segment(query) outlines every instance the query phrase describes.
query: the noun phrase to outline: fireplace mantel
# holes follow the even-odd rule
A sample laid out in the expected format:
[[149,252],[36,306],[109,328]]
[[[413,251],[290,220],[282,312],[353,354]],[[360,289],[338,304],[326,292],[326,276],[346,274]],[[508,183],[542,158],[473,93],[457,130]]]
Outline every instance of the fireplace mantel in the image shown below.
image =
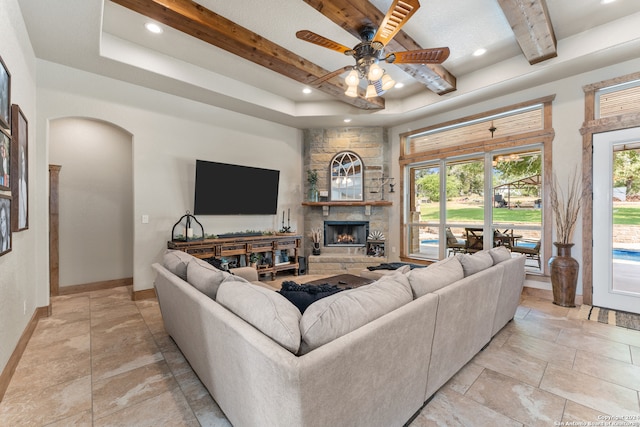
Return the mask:
[[383,201],[334,201],[312,202],[302,202],[302,206],[318,207],[322,207],[324,216],[329,216],[329,209],[331,206],[338,207],[347,207],[354,206],[352,207],[365,206],[365,215],[371,215],[371,206],[391,206],[393,202],[381,200]]

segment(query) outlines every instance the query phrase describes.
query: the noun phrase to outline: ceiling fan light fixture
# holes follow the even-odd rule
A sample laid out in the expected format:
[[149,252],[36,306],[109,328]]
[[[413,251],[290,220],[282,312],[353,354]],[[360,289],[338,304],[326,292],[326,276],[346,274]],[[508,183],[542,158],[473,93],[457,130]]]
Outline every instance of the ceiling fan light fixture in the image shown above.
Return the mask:
[[383,90],[386,91],[394,87],[396,83],[389,75],[385,73],[382,77],[381,81],[382,87]]
[[349,96],[350,97],[357,97],[358,95],[357,85],[349,85],[346,91],[345,90],[345,95]]
[[385,71],[376,63],[373,63],[369,68],[368,76],[368,80],[375,81],[379,80],[383,75]]
[[377,92],[375,87],[374,85],[370,83],[367,87],[365,98],[370,98],[375,97],[377,96]]
[[345,83],[349,86],[357,86],[359,83],[359,77],[358,72],[354,69],[352,69],[349,73],[345,79]]

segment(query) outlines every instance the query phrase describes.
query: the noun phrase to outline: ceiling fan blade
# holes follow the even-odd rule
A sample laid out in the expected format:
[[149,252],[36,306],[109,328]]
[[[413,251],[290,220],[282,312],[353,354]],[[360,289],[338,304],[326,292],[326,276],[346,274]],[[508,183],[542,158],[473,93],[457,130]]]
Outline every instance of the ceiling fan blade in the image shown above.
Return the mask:
[[352,52],[352,49],[343,45],[326,38],[310,31],[306,30],[301,30],[296,33],[297,38],[326,48],[345,54],[350,54],[347,52]]
[[385,61],[389,63],[418,64],[439,64],[445,61],[449,57],[450,51],[448,47],[441,48],[435,48],[418,50],[404,51],[392,53],[386,56]]
[[400,30],[402,27],[417,10],[420,6],[419,0],[394,0],[378,29],[378,30],[372,42],[374,47],[379,46],[380,42],[382,45],[380,49],[386,45]]
[[317,85],[343,73],[346,71],[353,69],[353,66],[345,66],[345,67],[338,69],[334,71],[309,82],[310,85]]

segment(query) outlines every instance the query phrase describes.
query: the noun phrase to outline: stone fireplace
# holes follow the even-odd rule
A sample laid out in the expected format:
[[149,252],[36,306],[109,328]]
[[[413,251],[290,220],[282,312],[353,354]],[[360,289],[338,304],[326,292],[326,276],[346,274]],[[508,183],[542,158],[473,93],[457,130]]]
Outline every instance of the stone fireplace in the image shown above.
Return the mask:
[[[359,274],[363,268],[388,262],[386,256],[367,256],[367,238],[370,233],[378,232],[387,237],[389,230],[389,212],[398,201],[390,199],[396,195],[385,193],[385,204],[375,204],[383,201],[379,183],[383,174],[388,177],[389,151],[387,131],[379,127],[363,128],[308,129],[304,131],[305,155],[304,170],[316,170],[318,177],[317,188],[321,193],[319,202],[304,206],[304,254],[308,259],[308,273],[313,274],[333,274],[344,273]],[[354,202],[346,201],[333,202],[326,197],[322,199],[322,192],[330,194],[330,163],[336,154],[347,150],[357,154],[361,158],[364,167],[363,184],[363,200]],[[312,244],[308,237],[312,229],[319,229],[323,231],[320,255],[312,255]],[[309,193],[309,185],[305,180],[305,194]]]
[[367,237],[369,234],[369,221],[324,221],[324,246],[329,247],[329,246],[342,247],[348,246],[357,247],[363,247],[366,245]]

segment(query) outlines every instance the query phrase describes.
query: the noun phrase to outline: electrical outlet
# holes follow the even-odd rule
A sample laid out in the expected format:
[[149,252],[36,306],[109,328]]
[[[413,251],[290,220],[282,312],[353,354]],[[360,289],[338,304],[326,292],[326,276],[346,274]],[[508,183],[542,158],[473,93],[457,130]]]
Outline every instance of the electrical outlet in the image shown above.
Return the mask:
[[149,223],[149,215],[142,215],[142,223],[145,224]]

